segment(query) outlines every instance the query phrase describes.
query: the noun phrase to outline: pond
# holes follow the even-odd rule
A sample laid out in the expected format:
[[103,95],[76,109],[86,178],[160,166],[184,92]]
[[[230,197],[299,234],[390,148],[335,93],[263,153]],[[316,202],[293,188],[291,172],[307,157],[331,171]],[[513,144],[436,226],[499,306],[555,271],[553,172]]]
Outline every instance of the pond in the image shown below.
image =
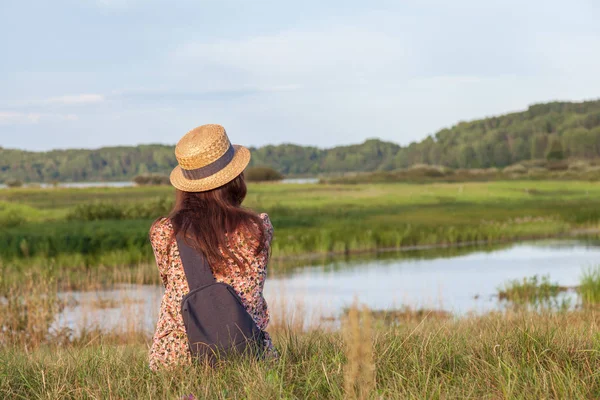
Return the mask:
[[[494,250],[478,248],[463,249],[463,254],[447,257],[436,257],[424,251],[387,254],[384,259],[351,259],[331,262],[316,266],[295,267],[285,274],[268,278],[265,289],[265,296],[270,305],[272,318],[302,318],[305,325],[336,318],[356,300],[376,310],[395,309],[403,306],[446,310],[458,316],[473,312],[479,313],[502,308],[502,303],[497,300],[497,289],[509,280],[535,276],[549,276],[551,281],[570,287],[576,286],[584,269],[594,266],[600,262],[600,246],[582,241],[544,241],[510,245]],[[151,332],[154,328],[163,291],[162,287],[147,285],[121,285],[111,290],[61,293],[61,297],[67,301],[67,306],[54,321],[53,329],[65,327],[73,329],[75,334],[82,329],[98,326],[108,330],[129,329],[133,326],[140,330]],[[575,295],[572,291],[564,296],[576,301]]]

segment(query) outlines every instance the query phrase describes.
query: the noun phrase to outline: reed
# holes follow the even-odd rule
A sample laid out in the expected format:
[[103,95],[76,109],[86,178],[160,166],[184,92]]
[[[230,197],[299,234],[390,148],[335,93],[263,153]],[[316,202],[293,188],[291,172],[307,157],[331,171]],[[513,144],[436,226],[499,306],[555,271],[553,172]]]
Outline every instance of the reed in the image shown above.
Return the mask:
[[532,277],[526,277],[521,280],[512,280],[504,284],[504,286],[498,289],[498,296],[500,300],[505,300],[516,306],[532,305],[542,307],[558,307],[563,309],[569,306],[565,301],[559,301],[558,297],[560,293],[567,291],[567,288],[551,282],[549,276],[544,276],[540,277],[536,275]]
[[343,331],[346,348],[346,364],[344,368],[344,392],[347,399],[358,399],[362,400],[370,398],[376,385],[374,360],[373,351],[373,342],[372,323],[370,311],[365,308],[359,309],[356,303],[348,312],[345,319]]
[[581,298],[584,306],[591,306],[600,304],[600,267],[596,266],[596,267],[589,268],[584,271],[580,280],[580,285],[578,289]]

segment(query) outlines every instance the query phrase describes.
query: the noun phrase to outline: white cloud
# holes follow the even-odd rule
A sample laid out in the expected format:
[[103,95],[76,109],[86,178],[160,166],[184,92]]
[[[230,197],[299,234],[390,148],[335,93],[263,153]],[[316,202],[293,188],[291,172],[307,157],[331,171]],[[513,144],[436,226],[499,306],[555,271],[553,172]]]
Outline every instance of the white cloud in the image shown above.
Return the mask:
[[98,94],[79,94],[77,95],[66,95],[57,97],[53,97],[45,100],[42,103],[49,104],[72,105],[83,104],[97,103],[105,101],[105,96]]
[[9,125],[16,124],[20,124],[37,123],[39,120],[39,114],[31,113],[7,112],[0,112],[0,124],[5,124]]
[[381,83],[393,76],[402,75],[412,70],[411,55],[412,51],[403,38],[374,29],[366,29],[361,27],[338,25],[311,31],[290,30],[271,35],[244,38],[237,40],[220,40],[212,42],[192,41],[178,47],[172,55],[174,73],[185,79],[192,77],[206,85],[216,85],[220,88],[233,85],[243,86],[254,85],[260,87],[295,89],[301,87],[315,87]]
[[36,124],[42,122],[76,121],[79,118],[74,114],[62,114],[40,113],[34,113],[30,112],[26,113],[22,112],[4,111],[0,111],[0,125],[13,125]]

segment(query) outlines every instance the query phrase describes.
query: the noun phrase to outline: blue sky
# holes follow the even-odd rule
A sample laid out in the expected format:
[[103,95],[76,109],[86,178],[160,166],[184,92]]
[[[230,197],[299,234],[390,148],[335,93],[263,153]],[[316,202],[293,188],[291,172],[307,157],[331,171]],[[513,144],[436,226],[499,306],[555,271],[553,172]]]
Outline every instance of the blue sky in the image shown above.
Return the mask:
[[39,150],[147,143],[175,143],[187,130],[207,122],[224,124],[233,142],[248,145],[295,143],[323,147],[360,142],[367,138],[377,137],[403,144],[420,139],[455,122],[524,109],[531,103],[553,100],[600,99],[600,1],[508,0],[500,1],[462,0],[348,1],[146,0],[0,0],[0,146]]

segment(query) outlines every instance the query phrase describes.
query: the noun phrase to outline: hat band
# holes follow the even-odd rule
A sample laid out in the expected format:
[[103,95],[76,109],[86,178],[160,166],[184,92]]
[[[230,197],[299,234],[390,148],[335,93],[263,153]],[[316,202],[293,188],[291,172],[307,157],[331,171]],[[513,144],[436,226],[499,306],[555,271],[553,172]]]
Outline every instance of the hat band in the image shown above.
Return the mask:
[[230,143],[230,146],[226,152],[217,160],[205,166],[192,170],[188,170],[181,168],[183,176],[188,179],[194,180],[203,179],[215,174],[221,170],[229,164],[233,158],[235,153],[234,148]]

